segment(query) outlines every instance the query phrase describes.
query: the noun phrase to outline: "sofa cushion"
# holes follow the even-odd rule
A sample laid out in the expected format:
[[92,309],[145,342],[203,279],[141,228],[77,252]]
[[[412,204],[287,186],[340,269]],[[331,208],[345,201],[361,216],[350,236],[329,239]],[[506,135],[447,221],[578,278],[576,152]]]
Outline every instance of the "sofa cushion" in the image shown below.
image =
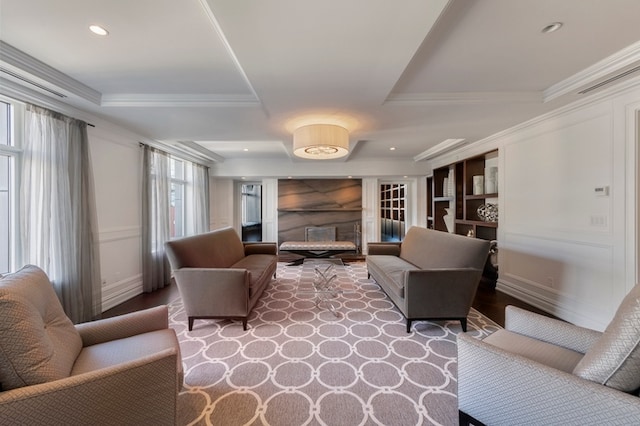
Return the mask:
[[[173,329],[162,329],[93,345],[83,348],[78,357],[71,371],[70,375],[77,375],[113,366],[143,358],[167,349],[175,348],[179,350],[179,344]],[[182,359],[178,352],[177,363],[177,372],[180,378],[183,376]]]
[[2,391],[51,381],[69,376],[75,361],[82,348],[81,337],[65,313],[46,274],[36,266],[28,265],[15,273],[4,276],[0,281],[0,310],[2,317],[0,321],[0,379]]
[[266,281],[270,281],[270,277],[273,272],[274,268],[270,268],[270,265],[278,263],[274,255],[262,254],[255,254],[243,258],[232,266],[232,268],[246,269],[249,273],[250,288],[249,289],[249,297],[252,297],[262,284]]
[[486,337],[483,341],[512,353],[523,356],[526,358],[565,372],[570,373],[584,356],[581,353],[507,330],[501,329]]
[[574,370],[574,374],[585,379],[591,380],[622,391],[631,392],[638,390],[640,384],[640,284],[637,284],[624,298],[613,319],[600,338],[588,351]]
[[382,284],[384,288],[395,293],[399,298],[404,298],[404,291],[405,275],[408,270],[419,270],[420,268],[398,257],[390,255],[369,255],[366,259],[368,269],[374,277],[384,281]]
[[485,240],[467,237],[419,227],[411,227],[407,232],[401,246],[400,257],[406,260],[422,269],[445,268],[457,268],[462,267],[483,270],[489,252],[490,242]]

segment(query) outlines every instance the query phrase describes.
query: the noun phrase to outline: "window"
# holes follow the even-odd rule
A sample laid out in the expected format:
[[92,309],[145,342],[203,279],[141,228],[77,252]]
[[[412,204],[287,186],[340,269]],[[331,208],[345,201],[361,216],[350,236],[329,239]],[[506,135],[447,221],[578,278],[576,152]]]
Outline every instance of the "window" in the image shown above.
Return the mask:
[[185,212],[186,205],[185,201],[187,181],[185,170],[185,163],[179,159],[170,158],[170,179],[171,183],[170,212],[170,238],[186,236],[186,210]]
[[10,272],[17,263],[14,255],[17,251],[15,233],[16,224],[15,219],[15,200],[17,180],[16,159],[20,153],[14,129],[18,127],[15,123],[18,114],[14,114],[16,105],[0,97],[0,274]]

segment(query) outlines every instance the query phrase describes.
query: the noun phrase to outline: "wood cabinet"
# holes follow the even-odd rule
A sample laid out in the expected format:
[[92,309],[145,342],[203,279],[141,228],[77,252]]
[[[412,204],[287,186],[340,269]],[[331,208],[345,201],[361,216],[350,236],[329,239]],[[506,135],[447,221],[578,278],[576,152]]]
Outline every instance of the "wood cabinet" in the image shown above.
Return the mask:
[[[453,217],[452,225],[454,233],[490,240],[496,240],[498,223],[497,217],[491,217],[497,212],[498,194],[497,173],[498,151],[496,150],[443,167],[434,169],[432,176],[428,178],[427,200],[428,204],[427,213],[427,220],[428,226],[441,231],[448,231],[445,221],[446,208]],[[486,213],[484,219],[478,212]],[[476,177],[476,187],[474,191],[474,177]],[[483,182],[478,185],[479,180]]]

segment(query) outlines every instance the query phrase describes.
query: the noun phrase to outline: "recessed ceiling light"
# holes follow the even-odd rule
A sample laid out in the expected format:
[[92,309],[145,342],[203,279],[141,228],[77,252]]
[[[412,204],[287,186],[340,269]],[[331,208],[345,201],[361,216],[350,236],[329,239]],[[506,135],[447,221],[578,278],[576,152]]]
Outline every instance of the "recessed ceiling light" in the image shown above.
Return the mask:
[[556,31],[560,29],[563,25],[563,23],[561,22],[554,22],[544,27],[541,31],[543,33],[551,33]]
[[89,28],[93,33],[101,36],[105,36],[109,34],[109,32],[104,28],[98,25],[90,25]]
[[248,152],[250,150],[248,148],[244,148],[243,150],[244,152]]
[[392,151],[396,150],[396,147],[391,147],[388,149]]

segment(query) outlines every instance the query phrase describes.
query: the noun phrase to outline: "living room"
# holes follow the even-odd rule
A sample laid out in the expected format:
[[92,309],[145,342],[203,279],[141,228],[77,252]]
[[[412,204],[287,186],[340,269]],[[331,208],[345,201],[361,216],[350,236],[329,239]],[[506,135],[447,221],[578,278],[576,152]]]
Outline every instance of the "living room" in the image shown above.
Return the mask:
[[[328,16],[341,8],[334,2],[308,11],[289,2],[241,7],[214,1],[192,2],[181,10],[165,1],[137,7],[120,4],[100,17],[92,17],[88,6],[77,5],[84,19],[99,20],[111,33],[105,38],[64,34],[63,14],[47,2],[2,0],[2,67],[16,73],[16,58],[23,60],[24,75],[42,84],[41,76],[60,76],[49,69],[43,75],[35,72],[42,63],[103,95],[98,104],[87,101],[62,79],[43,83],[70,94],[64,99],[3,73],[0,94],[4,103],[32,103],[87,122],[95,188],[103,311],[142,293],[142,143],[165,150],[179,158],[210,166],[210,230],[231,226],[240,233],[241,185],[247,181],[262,186],[262,241],[278,241],[278,185],[288,179],[358,179],[362,185],[361,244],[366,255],[367,243],[381,240],[380,185],[401,182],[407,189],[406,226],[428,227],[428,179],[435,169],[497,150],[499,224],[497,231],[499,270],[497,289],[571,323],[601,331],[606,328],[621,301],[639,279],[640,255],[638,182],[640,134],[640,76],[633,72],[583,95],[578,92],[636,68],[640,62],[640,31],[634,21],[640,12],[636,1],[568,2],[562,8],[555,2],[526,2],[513,6],[504,2],[435,1],[436,12],[416,1],[406,8],[360,3],[345,8],[330,37],[311,25],[314,15]],[[338,120],[350,129],[349,155],[341,160],[304,160],[293,155],[293,132],[314,113],[332,125]],[[191,65],[171,86],[140,64],[171,67],[171,60]],[[147,22],[135,30],[135,20],[146,15],[163,23],[169,34],[160,34]],[[78,59],[85,54],[89,62],[103,56],[114,63],[98,70]],[[286,28],[295,23],[294,30],[311,34],[294,47]],[[488,29],[473,44],[463,27]],[[468,61],[446,66],[456,48]],[[62,47],[76,36],[83,55]],[[546,24],[565,22],[556,32],[541,33]],[[353,106],[362,102],[376,105],[360,112]],[[358,31],[372,41],[352,40]],[[307,103],[307,95],[315,95],[316,108]],[[456,147],[442,142],[463,139]],[[320,45],[315,53],[303,47]],[[194,61],[195,51],[205,59]],[[151,58],[142,55],[148,46]],[[299,59],[286,61],[287,54]]]

